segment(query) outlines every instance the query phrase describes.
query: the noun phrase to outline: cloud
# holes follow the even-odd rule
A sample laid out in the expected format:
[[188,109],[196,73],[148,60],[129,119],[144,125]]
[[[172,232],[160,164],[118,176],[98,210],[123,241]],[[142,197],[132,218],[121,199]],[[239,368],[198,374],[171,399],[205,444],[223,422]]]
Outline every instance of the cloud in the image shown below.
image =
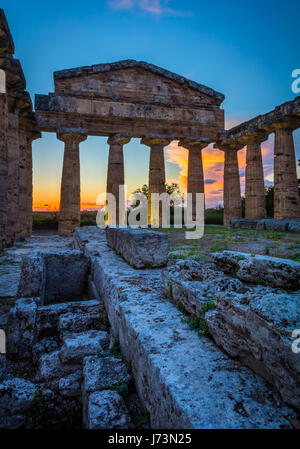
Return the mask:
[[204,183],[207,184],[213,184],[217,182],[215,179],[205,179]]
[[192,16],[192,12],[173,9],[168,7],[169,0],[109,0],[108,5],[111,9],[122,11],[122,10],[133,11],[140,11],[144,12],[153,16],[167,16],[188,17]]

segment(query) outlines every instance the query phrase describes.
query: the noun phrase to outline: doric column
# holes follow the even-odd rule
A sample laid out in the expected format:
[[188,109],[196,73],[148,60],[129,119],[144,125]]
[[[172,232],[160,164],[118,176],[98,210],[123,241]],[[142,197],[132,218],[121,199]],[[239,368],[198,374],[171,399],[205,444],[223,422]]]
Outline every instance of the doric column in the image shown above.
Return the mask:
[[8,114],[7,97],[5,93],[0,93],[0,255],[2,254],[4,246],[6,245],[7,222],[8,206],[8,199],[7,195],[8,185],[8,144],[7,140],[8,122]]
[[32,234],[32,212],[33,190],[33,177],[32,168],[33,170],[32,163],[32,142],[37,139],[41,137],[41,134],[36,132],[37,133],[27,132],[27,153],[26,160],[27,182],[27,196],[26,219],[26,237],[30,237]]
[[8,190],[7,194],[8,198],[8,208],[7,231],[7,246],[12,245],[18,235],[20,227],[19,214],[19,183],[20,161],[19,134],[19,117],[17,112],[13,113],[8,113]]
[[209,143],[193,142],[189,142],[183,141],[178,143],[179,145],[189,150],[188,163],[187,189],[187,192],[192,194],[192,216],[193,220],[196,220],[196,193],[204,193],[204,175],[203,170],[202,151]]
[[242,218],[242,206],[241,197],[240,180],[237,153],[242,147],[237,145],[231,144],[215,144],[215,148],[224,151],[225,155],[224,168],[224,211],[223,222],[225,226],[230,226],[230,222],[231,218]]
[[[166,185],[165,170],[164,151],[164,147],[170,144],[170,140],[156,138],[152,138],[143,138],[140,143],[150,147],[149,177],[148,204],[148,223],[152,223],[151,200],[151,196],[154,192],[160,194],[166,191],[165,183]],[[161,225],[162,215],[162,208],[160,204],[159,217],[159,222]]]
[[19,165],[19,226],[16,238],[19,240],[24,240],[27,235],[26,231],[27,219],[28,195],[27,189],[28,185],[27,160],[27,142],[26,129],[23,125],[19,127],[19,150],[20,154]]
[[114,134],[116,135],[111,135],[108,139],[108,143],[110,147],[109,150],[108,168],[107,175],[107,187],[106,192],[113,194],[116,200],[116,223],[109,223],[112,224],[119,224],[119,204],[125,204],[125,198],[119,198],[119,186],[124,184],[124,166],[123,145],[127,144],[130,140],[130,137],[118,134]]
[[264,175],[261,148],[261,143],[269,138],[267,133],[259,133],[248,138],[247,141],[246,164],[246,171],[245,176],[246,180],[245,189],[245,218],[261,219],[266,218],[265,189],[264,184]]
[[62,236],[71,236],[75,228],[80,225],[80,169],[79,144],[85,140],[86,140],[87,136],[82,134],[76,134],[58,133],[57,138],[65,143],[61,185],[60,208],[58,233]]
[[293,135],[293,129],[299,126],[299,122],[295,123],[292,120],[288,123],[283,123],[274,126],[275,134],[274,159],[274,218],[279,219],[300,219],[300,206],[298,190],[297,174],[295,154]]

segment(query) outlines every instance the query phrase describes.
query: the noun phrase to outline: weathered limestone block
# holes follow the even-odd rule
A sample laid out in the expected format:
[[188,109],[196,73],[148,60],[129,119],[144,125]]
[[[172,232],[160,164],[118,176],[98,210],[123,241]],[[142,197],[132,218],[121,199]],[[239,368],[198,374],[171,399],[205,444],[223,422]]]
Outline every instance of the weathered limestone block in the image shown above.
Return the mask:
[[289,221],[287,220],[280,220],[273,219],[269,220],[265,220],[265,229],[267,230],[271,230],[279,232],[286,232],[288,229],[288,225]]
[[84,422],[84,427],[88,429],[125,429],[130,428],[131,425],[130,418],[123,399],[117,392],[105,390],[107,391],[95,392],[90,395],[88,401],[88,411],[86,419]]
[[162,273],[162,278],[164,293],[173,301],[182,303],[186,310],[190,313],[194,314],[199,317],[203,315],[203,310],[206,310],[206,306],[214,300],[217,294],[223,291],[227,291],[243,293],[249,290],[241,281],[229,277],[211,267],[204,266],[195,261],[182,260],[177,262],[176,264],[165,269]]
[[43,307],[39,307],[37,311],[36,328],[36,332],[37,338],[42,338],[44,337],[57,335],[59,332],[59,322],[60,316],[69,313],[75,313],[86,314],[90,313],[94,314],[99,308],[99,303],[95,300],[90,300],[86,301],[75,301],[63,303],[53,304]]
[[24,258],[22,263],[21,274],[19,283],[17,296],[25,298],[28,297],[39,297],[43,298],[44,294],[45,282],[45,267],[43,255],[39,251],[33,252]]
[[43,256],[45,260],[46,281],[45,284],[45,304],[60,301],[65,301],[69,299],[79,298],[83,296],[87,293],[87,288],[88,276],[90,265],[89,259],[80,251],[76,250],[72,250],[68,251],[58,251],[46,253]]
[[48,382],[52,380],[60,378],[75,372],[80,369],[80,364],[63,364],[60,359],[60,350],[57,350],[50,353],[46,353],[42,354],[39,360],[38,367],[36,375],[36,380],[39,382]]
[[34,343],[35,335],[36,318],[39,298],[22,298],[17,300],[14,307],[10,311],[8,319],[7,349],[8,354],[13,355],[17,355],[22,359],[31,357],[31,349]]
[[89,397],[95,392],[111,389],[121,384],[128,384],[131,378],[127,371],[126,367],[123,361],[117,358],[110,356],[105,357],[93,356],[84,358],[83,369],[82,396],[83,416],[84,425],[88,428],[90,402]]
[[[30,409],[37,387],[38,386],[26,380],[18,378],[9,378],[0,383],[0,428],[5,429],[17,429],[22,427],[26,424],[27,418],[27,414]],[[45,401],[53,398],[52,390],[42,390],[41,393]]]
[[79,370],[67,376],[60,379],[59,382],[59,393],[64,397],[70,398],[75,397],[77,397],[81,395],[81,386],[82,372],[83,371]]
[[216,343],[232,357],[237,358],[265,379],[279,391],[284,401],[300,410],[300,356],[292,352],[292,330],[300,328],[300,294],[284,294],[273,292],[265,294],[239,294],[226,292],[218,295],[216,302],[217,310],[206,313],[206,321],[210,332]]
[[33,361],[37,366],[38,364],[40,359],[43,354],[48,354],[57,350],[59,346],[58,341],[55,337],[47,337],[49,338],[44,338],[38,342],[33,345],[32,350],[32,355]]
[[121,359],[110,356],[105,357],[91,356],[86,358],[85,357],[83,369],[83,384],[82,386],[83,394],[87,395],[92,392],[99,390],[109,389],[109,387],[114,387],[122,383],[128,384],[131,378],[127,371],[125,364]]
[[250,369],[231,359],[208,338],[201,338],[182,321],[182,314],[166,299],[161,290],[161,270],[146,270],[138,273],[108,248],[104,231],[95,228],[93,237],[92,230],[80,229],[80,236],[94,245],[98,245],[101,256],[94,259],[93,266],[93,278],[95,285],[105,302],[113,336],[119,340],[122,353],[132,364],[137,391],[143,403],[149,411],[152,428],[270,428],[291,427],[290,420],[296,416],[293,410],[282,402],[274,391],[268,387],[265,381],[254,374]]
[[105,322],[103,323],[102,319],[100,312],[100,307],[98,303],[96,307],[91,308],[87,307],[86,310],[81,310],[73,312],[68,312],[64,314],[60,315],[59,320],[58,328],[61,338],[68,333],[76,333],[85,331],[93,329],[98,330],[105,330]]
[[266,256],[256,255],[252,255],[248,253],[243,253],[231,251],[224,251],[222,252],[213,254],[214,261],[217,266],[226,273],[230,273],[235,272],[238,278],[242,280],[242,281],[255,283],[262,282],[270,286],[293,290],[300,289],[300,263],[291,260]]
[[246,229],[265,229],[265,220],[261,220],[245,218],[231,218],[230,223],[231,227],[235,228]]
[[106,237],[109,246],[113,249],[135,268],[148,268],[161,267],[166,265],[168,261],[169,244],[168,235],[161,233],[142,229],[120,228],[109,228],[106,229]]
[[293,232],[299,233],[300,235],[300,220],[298,221],[294,220],[296,221],[289,221],[288,224],[288,231]]
[[66,336],[63,340],[63,345],[60,351],[60,359],[63,364],[68,364],[81,363],[85,357],[90,355],[94,355],[104,350],[107,346],[108,340],[108,336],[107,332],[94,330],[90,330],[85,332],[80,333]]

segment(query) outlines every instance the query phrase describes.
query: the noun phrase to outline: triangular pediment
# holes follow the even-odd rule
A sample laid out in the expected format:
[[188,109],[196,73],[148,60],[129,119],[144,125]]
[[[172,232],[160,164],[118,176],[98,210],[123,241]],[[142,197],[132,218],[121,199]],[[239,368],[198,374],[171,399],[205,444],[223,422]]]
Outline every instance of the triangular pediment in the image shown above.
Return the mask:
[[194,82],[178,75],[156,66],[142,62],[129,60],[108,64],[101,64],[87,67],[83,67],[55,72],[54,76],[55,82],[55,92],[70,95],[77,95],[97,97],[123,101],[130,101],[146,103],[157,103],[174,105],[184,105],[188,104],[201,105],[211,104],[218,105],[223,101],[224,96],[210,88]]

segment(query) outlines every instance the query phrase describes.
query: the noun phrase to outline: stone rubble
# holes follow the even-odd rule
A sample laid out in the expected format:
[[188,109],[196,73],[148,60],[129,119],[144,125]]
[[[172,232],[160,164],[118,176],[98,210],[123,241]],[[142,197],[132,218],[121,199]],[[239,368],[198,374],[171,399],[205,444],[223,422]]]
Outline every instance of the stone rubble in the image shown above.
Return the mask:
[[222,252],[213,253],[213,259],[218,268],[229,274],[234,274],[242,281],[252,283],[258,283],[260,282],[272,287],[279,288],[283,288],[289,290],[300,290],[300,263],[291,260],[279,258],[232,251],[224,251]]

